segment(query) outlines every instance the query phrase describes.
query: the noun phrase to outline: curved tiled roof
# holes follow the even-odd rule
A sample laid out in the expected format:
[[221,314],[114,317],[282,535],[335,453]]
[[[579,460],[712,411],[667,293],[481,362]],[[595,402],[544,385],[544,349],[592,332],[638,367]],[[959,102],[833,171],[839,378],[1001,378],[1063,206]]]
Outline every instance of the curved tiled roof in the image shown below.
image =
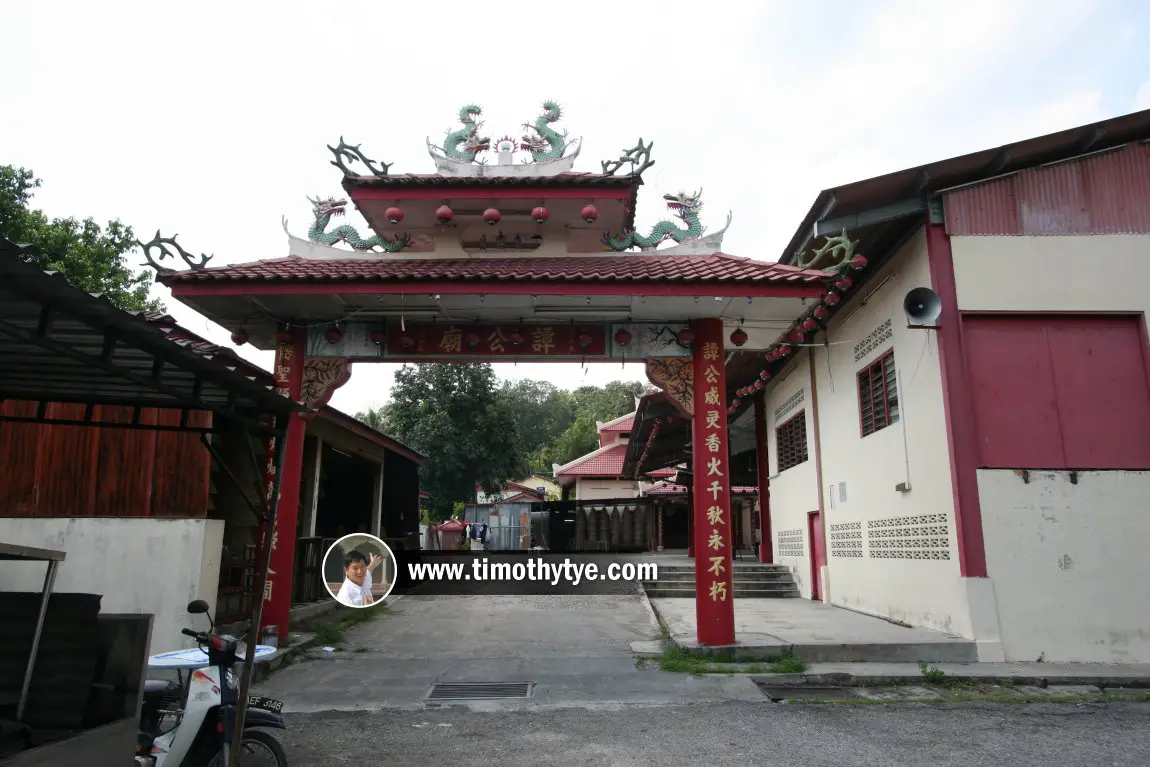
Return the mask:
[[817,285],[834,277],[825,272],[718,253],[707,255],[678,255],[612,254],[599,256],[431,259],[397,258],[320,260],[295,256],[218,267],[159,274],[156,281],[166,285],[197,282],[260,283],[299,283],[360,282],[386,283],[471,281],[476,282],[505,282],[565,280],[575,282],[661,282]]
[[[614,444],[600,448],[558,468],[555,473],[557,477],[562,476],[576,476],[600,478],[612,478],[625,479],[622,473],[623,465],[627,450],[627,444]],[[651,476],[672,476],[676,471],[669,468],[651,472]]]

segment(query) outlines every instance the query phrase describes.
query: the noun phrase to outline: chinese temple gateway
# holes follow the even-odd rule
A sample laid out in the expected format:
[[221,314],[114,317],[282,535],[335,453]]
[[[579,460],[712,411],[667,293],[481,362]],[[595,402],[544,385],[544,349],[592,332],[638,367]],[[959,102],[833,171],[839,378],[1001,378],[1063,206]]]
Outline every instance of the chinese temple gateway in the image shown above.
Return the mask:
[[[296,400],[322,402],[349,378],[353,362],[645,362],[650,381],[662,389],[679,422],[689,424],[698,641],[707,645],[734,644],[731,489],[737,478],[729,457],[728,422],[750,404],[750,394],[770,377],[769,362],[785,358],[824,321],[851,281],[843,272],[866,266],[845,237],[830,239],[799,268],[722,253],[723,230],[707,233],[701,193],[670,194],[641,204],[665,206],[665,218],[643,232],[634,225],[645,171],[652,166],[651,144],[642,142],[591,172],[574,169],[582,144],[556,129],[561,108],[548,101],[522,137],[493,140],[484,133],[480,107],[468,105],[459,110],[460,127],[438,145],[427,141],[433,173],[399,173],[343,141],[330,147],[344,195],[309,198],[312,216],[305,232],[285,224],[287,256],[213,268],[158,233],[145,252],[174,297],[232,332],[233,341],[276,352],[275,373],[280,392]],[[284,448],[280,495],[262,622],[288,632],[290,582],[295,548],[278,537],[296,534],[304,416],[293,415]],[[731,391],[726,378],[731,365],[763,368],[755,386]],[[363,216],[370,233],[338,221],[351,204]],[[176,272],[160,262],[177,254],[192,268]],[[648,472],[683,460],[677,453],[660,466],[640,460]]]

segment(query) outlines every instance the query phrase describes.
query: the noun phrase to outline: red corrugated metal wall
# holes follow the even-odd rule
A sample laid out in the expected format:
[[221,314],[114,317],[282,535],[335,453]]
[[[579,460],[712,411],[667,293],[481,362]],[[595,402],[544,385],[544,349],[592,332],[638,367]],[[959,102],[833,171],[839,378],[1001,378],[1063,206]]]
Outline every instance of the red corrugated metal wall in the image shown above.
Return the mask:
[[1150,234],[1150,144],[1137,143],[1114,150],[1043,168],[1030,169],[1008,177],[944,194],[944,206],[947,232],[952,235],[1068,235],[1111,234]]
[[[70,517],[77,516],[206,518],[210,488],[211,459],[198,434],[76,426],[0,423],[0,517]],[[142,409],[140,423],[179,425],[179,410]],[[95,407],[93,421],[129,422],[132,408]],[[85,405],[49,404],[48,418],[84,419]],[[38,406],[34,402],[0,402],[0,415],[35,416]],[[211,426],[211,413],[191,412],[189,425]]]

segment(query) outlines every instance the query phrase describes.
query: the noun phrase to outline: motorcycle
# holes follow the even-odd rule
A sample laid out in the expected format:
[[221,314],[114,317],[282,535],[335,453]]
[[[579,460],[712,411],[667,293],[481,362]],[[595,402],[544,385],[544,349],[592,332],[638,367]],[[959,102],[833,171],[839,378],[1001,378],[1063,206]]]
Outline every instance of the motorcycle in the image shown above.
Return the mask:
[[[159,654],[149,658],[149,668],[178,669],[180,681],[150,679],[145,681],[135,760],[136,767],[228,767],[238,707],[239,676],[236,672],[239,640],[232,636],[216,634],[210,615],[211,633],[204,633],[185,628],[180,632],[195,639],[197,648]],[[287,729],[281,714],[283,702],[263,696],[249,696],[241,743],[242,753],[258,750],[269,754],[274,767],[288,767],[287,755],[277,740],[267,731],[255,728]],[[186,607],[189,614],[207,614],[210,606],[202,600],[195,600]],[[258,646],[245,661],[253,663],[275,651],[272,647]],[[168,719],[176,720],[169,729],[163,728]],[[191,672],[185,681],[183,674],[184,669]],[[251,763],[244,757],[243,766]]]

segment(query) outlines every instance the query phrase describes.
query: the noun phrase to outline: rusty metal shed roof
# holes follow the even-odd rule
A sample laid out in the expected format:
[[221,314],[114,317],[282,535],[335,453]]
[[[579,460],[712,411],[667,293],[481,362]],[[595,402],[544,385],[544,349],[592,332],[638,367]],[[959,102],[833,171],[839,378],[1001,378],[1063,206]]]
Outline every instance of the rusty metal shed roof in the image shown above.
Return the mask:
[[[120,406],[138,408],[160,408],[210,412],[239,422],[256,433],[280,431],[262,423],[261,416],[303,411],[305,406],[276,393],[272,387],[244,373],[234,355],[208,355],[189,342],[171,340],[156,323],[155,315],[122,311],[106,299],[72,287],[62,275],[43,271],[25,260],[37,251],[31,246],[18,246],[0,237],[0,400]],[[85,424],[96,426],[113,424],[86,420]],[[5,416],[7,421],[24,419]]]

